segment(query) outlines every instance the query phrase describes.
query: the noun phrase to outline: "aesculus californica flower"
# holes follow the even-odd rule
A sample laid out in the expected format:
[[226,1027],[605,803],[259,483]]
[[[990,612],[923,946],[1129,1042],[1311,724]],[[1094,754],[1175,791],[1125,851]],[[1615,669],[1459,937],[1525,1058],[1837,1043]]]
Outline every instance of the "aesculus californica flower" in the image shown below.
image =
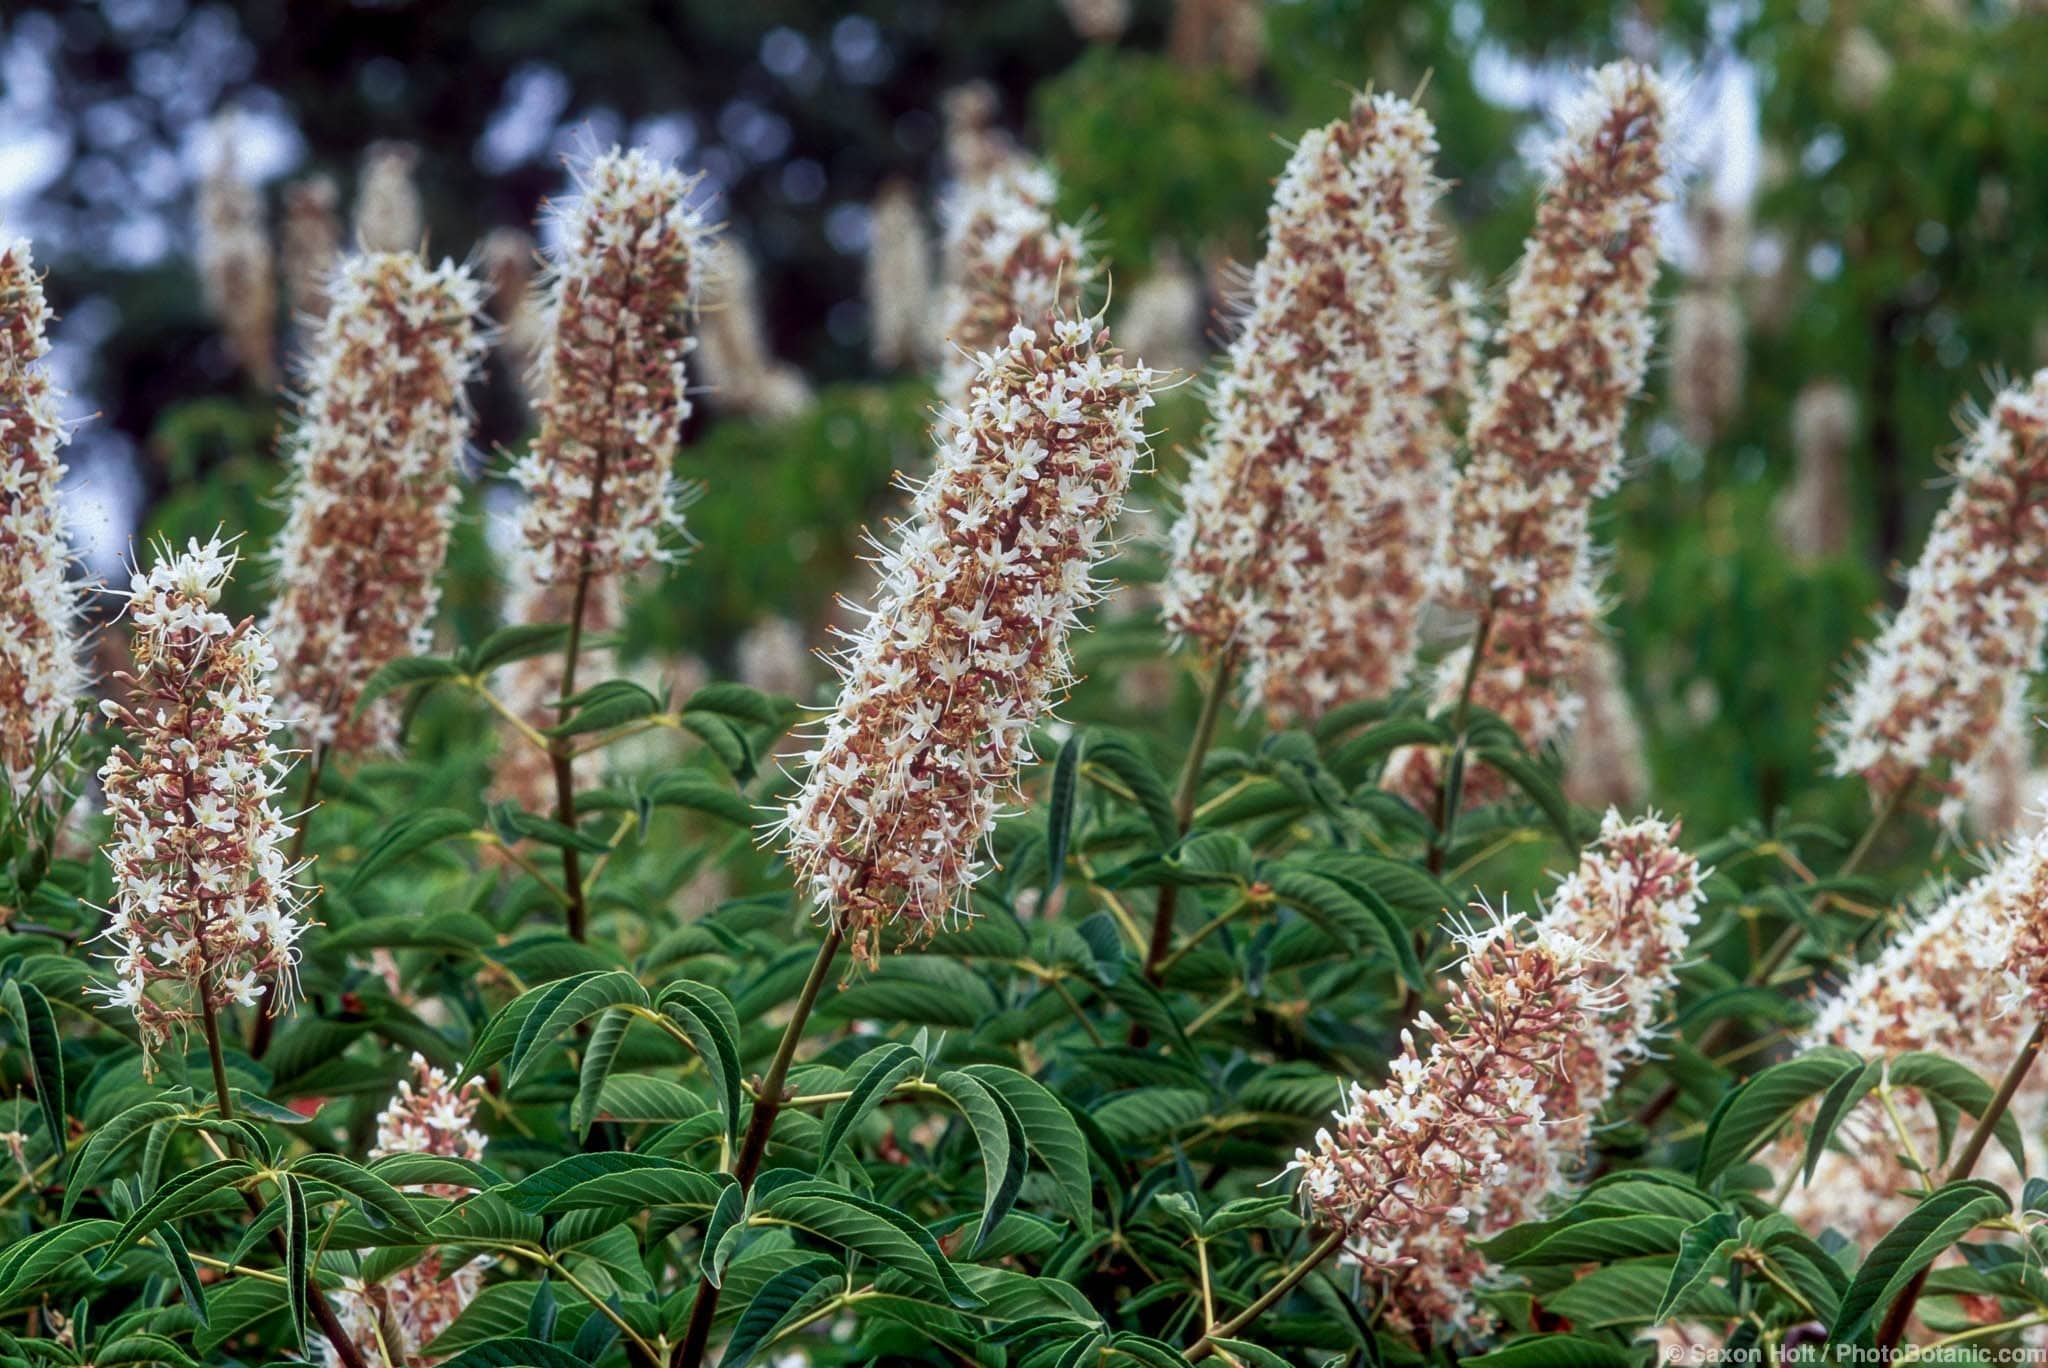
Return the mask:
[[[1484,654],[1473,677],[1472,701],[1501,715],[1533,749],[1553,744],[1568,731],[1577,709],[1569,688],[1594,632],[1600,606],[1589,526],[1592,505],[1619,482],[1626,407],[1643,385],[1652,339],[1650,296],[1659,271],[1655,215],[1668,196],[1667,126],[1672,96],[1657,75],[1629,61],[1601,68],[1570,108],[1534,229],[1508,289],[1506,315],[1468,424],[1469,459],[1454,484],[1441,586],[1443,600],[1477,620]],[[1435,756],[1416,750],[1391,767],[1390,784],[1423,802],[1436,788]],[[1438,701],[1448,707],[1463,692],[1470,647],[1445,661],[1438,683]],[[1468,782],[1467,792],[1478,799],[1486,786]]]
[[366,252],[401,252],[422,250],[425,235],[424,212],[414,174],[421,155],[418,146],[405,141],[381,141],[370,145],[362,159],[353,220],[357,248]]
[[914,187],[908,182],[896,178],[885,183],[870,209],[865,279],[871,356],[877,367],[895,369],[914,362],[928,350],[927,332],[932,308],[932,247]]
[[[452,1270],[444,1270],[441,1251],[436,1248],[415,1263],[372,1283],[348,1279],[348,1296],[338,1299],[342,1325],[371,1368],[411,1368],[437,1361],[421,1354],[473,1301],[481,1287],[484,1260],[473,1259]],[[413,1079],[399,1083],[397,1092],[377,1118],[377,1142],[370,1152],[372,1159],[401,1154],[429,1154],[480,1162],[488,1140],[473,1125],[482,1083],[476,1080],[455,1088],[446,1074],[415,1052],[410,1061]],[[466,1188],[430,1184],[422,1190],[438,1196],[460,1197]],[[339,1368],[341,1360],[328,1345],[328,1368]]]
[[1055,319],[1072,316],[1097,270],[1077,228],[1055,220],[1057,185],[1050,167],[1010,158],[960,187],[945,208],[945,255],[947,274],[938,312],[943,348],[939,397],[949,411],[964,410],[981,373],[983,357],[1003,344],[1018,323],[1046,337]]
[[[2020,689],[2038,664],[2048,626],[2048,369],[2027,383],[2002,390],[1977,422],[1954,470],[1954,490],[1937,516],[1920,559],[1907,576],[1905,601],[1870,647],[1829,733],[1835,773],[1862,776],[1879,801],[1923,775],[1944,793],[1953,793],[1953,770],[1967,765],[1993,729],[2010,691]],[[1960,815],[1960,804],[1950,801],[1942,813],[1950,822]]]
[[277,382],[276,329],[277,293],[272,246],[261,193],[243,177],[236,154],[236,115],[229,113],[215,120],[212,129],[215,146],[213,164],[198,189],[197,255],[207,309],[220,324],[229,352],[257,384],[267,389]]
[[164,1043],[173,1027],[233,1005],[255,1007],[268,983],[278,984],[274,1004],[289,1004],[304,919],[284,850],[292,832],[276,803],[288,764],[270,738],[281,725],[268,686],[275,663],[267,640],[251,621],[232,622],[215,606],[236,562],[232,551],[216,539],[175,554],[166,544],[148,572],[136,571],[128,594],[134,673],[115,676],[126,684],[127,702],[103,702],[103,711],[127,732],[100,770],[114,837],[106,848],[116,888],[109,929],[114,982],[98,990],[115,1005],[134,1011],[146,1051]]
[[333,279],[331,302],[312,342],[297,422],[284,445],[294,473],[289,506],[277,553],[278,593],[264,627],[279,661],[279,705],[304,742],[352,753],[388,746],[396,738],[396,709],[382,702],[357,715],[356,702],[370,676],[393,658],[426,652],[452,520],[460,496],[457,478],[473,420],[465,389],[479,370],[487,347],[476,322],[482,287],[452,262],[431,269],[413,252],[353,255]]
[[1574,1179],[1589,1152],[1592,1130],[1627,1064],[1645,1056],[1677,983],[1677,972],[1704,900],[1698,861],[1678,844],[1679,828],[1652,815],[1630,820],[1611,808],[1603,819],[1600,837],[1583,851],[1577,868],[1562,879],[1535,931],[1567,938],[1584,948],[1586,984],[1594,991],[1578,1019],[1561,1023],[1556,1039],[1555,1066],[1539,1084],[1541,1121],[1502,1150],[1507,1179],[1474,1187],[1462,1200],[1468,1219],[1413,1233],[1403,1244],[1403,1256],[1414,1261],[1389,1278],[1388,1310],[1400,1323],[1438,1333],[1482,1330],[1471,1294],[1498,1276],[1498,1270],[1472,1244],[1545,1213],[1545,1203]]
[[1463,1232],[1482,1193],[1509,1183],[1528,1185],[1534,1200],[1556,1187],[1554,1164],[1544,1135],[1546,1099],[1569,1087],[1588,1015],[1606,1009],[1612,998],[1594,979],[1597,963],[1586,945],[1552,925],[1521,928],[1503,920],[1468,936],[1461,977],[1440,1022],[1425,1011],[1415,1019],[1426,1048],[1406,1028],[1387,1083],[1373,1090],[1354,1083],[1343,1110],[1289,1166],[1301,1172],[1300,1192],[1314,1219],[1344,1233],[1346,1254],[1379,1280],[1416,1279],[1401,1304],[1408,1329],[1463,1323],[1474,1314],[1471,1296],[1451,1271],[1480,1272]]
[[630,574],[661,558],[663,530],[682,525],[670,465],[691,407],[685,388],[685,367],[707,228],[689,201],[691,181],[641,149],[613,150],[577,169],[579,195],[556,208],[561,238],[552,252],[545,341],[538,382],[539,435],[511,473],[528,494],[520,525],[534,581],[544,584]]
[[288,311],[295,326],[316,330],[327,311],[332,276],[342,256],[339,188],[330,176],[317,174],[294,181],[285,188],[280,231],[280,266]]
[[49,739],[86,686],[77,633],[81,589],[67,577],[71,559],[59,489],[66,469],[59,454],[68,440],[48,366],[47,307],[28,241],[18,239],[0,245],[0,772],[16,791],[28,782]]
[[[2014,843],[1987,871],[1951,893],[1896,937],[1876,958],[1853,969],[1816,1013],[1803,1046],[1840,1045],[1869,1060],[1925,1051],[1942,1055],[1991,1080],[2008,1068],[2041,1008],[2025,1000],[2048,941],[2041,929],[2048,914],[2048,828]],[[1867,1246],[1912,1209],[1924,1178],[1900,1163],[1901,1139],[1877,1099],[1865,1099],[1842,1123],[1811,1178],[1789,1192],[1781,1210],[1816,1232],[1831,1226]],[[1921,1163],[1934,1164],[1942,1133],[1930,1105],[1905,1095],[1894,1108]],[[2048,1080],[2032,1072],[2011,1106],[2024,1132],[2036,1134],[2048,1103]],[[1802,1162],[1806,1136],[1795,1132],[1769,1153],[1773,1166],[1785,1173]],[[1999,1146],[1987,1151],[1980,1174],[1997,1180],[2005,1175]]]
[[946,436],[933,473],[917,488],[911,517],[881,561],[882,582],[868,616],[843,655],[840,697],[808,759],[810,775],[782,820],[791,864],[822,915],[847,935],[856,958],[872,965],[885,926],[912,940],[932,935],[965,905],[998,810],[1030,760],[1029,731],[1058,700],[1071,677],[1068,637],[1101,592],[1091,573],[1111,548],[1110,530],[1146,445],[1143,422],[1156,376],[1140,364],[1130,364],[1089,321],[1059,320],[1043,338],[1021,323],[984,360],[966,412]]
[[1249,284],[1249,309],[1212,402],[1213,421],[1183,489],[1184,510],[1171,531],[1172,568],[1164,587],[1165,620],[1172,630],[1212,651],[1239,650],[1246,694],[1282,718],[1308,719],[1349,698],[1383,695],[1401,683],[1412,664],[1425,579],[1435,552],[1451,443],[1435,402],[1449,384],[1455,339],[1431,286],[1435,135],[1426,115],[1398,96],[1360,96],[1346,117],[1304,135],[1277,187],[1269,217],[1266,252]]

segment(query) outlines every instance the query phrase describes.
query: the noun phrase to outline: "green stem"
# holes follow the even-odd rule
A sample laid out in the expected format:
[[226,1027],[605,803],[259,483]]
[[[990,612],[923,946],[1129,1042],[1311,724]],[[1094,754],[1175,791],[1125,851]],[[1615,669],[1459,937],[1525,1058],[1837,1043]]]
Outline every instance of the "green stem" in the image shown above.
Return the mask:
[[1233,1337],[1275,1305],[1310,1273],[1341,1246],[1343,1239],[1341,1230],[1327,1235],[1296,1264],[1271,1288],[1244,1311],[1207,1331],[1185,1356],[1191,1362],[1200,1361],[1218,1352],[1216,1341]]
[[[310,1266],[306,1275],[308,1304],[343,1368],[366,1368],[365,1361],[341,1324]],[[227,1079],[216,1010],[210,1000],[206,983],[200,983],[197,992],[215,1087],[218,1112],[222,1120],[231,1120],[235,1116]],[[241,1187],[240,1192],[252,1217],[261,1218],[264,1205],[253,1191]],[[289,1263],[289,1254],[281,1233],[272,1229],[271,1241],[280,1258]]]
[[[1206,689],[1196,731],[1180,774],[1175,803],[1175,815],[1178,833],[1184,837],[1191,825],[1199,793],[1203,763],[1216,733],[1240,650],[1233,645],[1219,653]],[[1178,886],[1167,883],[1159,893],[1144,969],[1147,978],[1157,984],[1170,949],[1177,906]]]
[[1205,923],[1188,937],[1159,964],[1157,976],[1162,980],[1182,958],[1201,944],[1206,939],[1245,911],[1256,905],[1252,898],[1240,898],[1230,909]]
[[[764,1078],[732,1173],[742,1193],[750,1191],[777,1115],[786,1101],[786,1078],[808,1019],[822,991],[832,963],[843,940],[843,931],[836,923],[829,928],[787,1024],[767,1074]],[[720,1289],[707,1279],[701,1281],[686,1333],[670,1360],[671,1368],[699,1368],[707,1351]]]
[[[2048,1017],[2036,1024],[2007,1070],[1994,1097],[1981,1116],[1951,1168],[1946,1181],[1953,1182],[1969,1177],[1988,1145],[1997,1125],[2032,1067],[2048,1033]],[[1892,1303],[1875,1342],[1881,1357],[1888,1358],[1901,1340],[1931,1269],[1931,1265],[1922,1269]]]

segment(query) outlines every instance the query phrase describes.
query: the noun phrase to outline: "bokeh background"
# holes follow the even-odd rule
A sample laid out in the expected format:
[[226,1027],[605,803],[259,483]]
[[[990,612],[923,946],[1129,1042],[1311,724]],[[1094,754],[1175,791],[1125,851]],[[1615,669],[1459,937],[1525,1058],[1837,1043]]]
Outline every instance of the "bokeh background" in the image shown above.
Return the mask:
[[[1826,782],[1816,741],[1828,694],[1929,522],[1960,415],[1999,381],[2048,363],[2048,7],[2014,0],[1638,0],[1634,3],[1353,0],[876,0],[862,4],[523,0],[516,4],[11,0],[0,20],[0,229],[33,237],[58,312],[57,356],[76,426],[70,492],[93,572],[112,578],[139,537],[247,529],[258,546],[278,520],[276,435],[290,408],[222,338],[195,260],[201,182],[223,165],[255,188],[273,226],[295,181],[331,177],[345,217],[374,149],[411,160],[430,254],[479,258],[494,230],[532,230],[545,197],[568,188],[563,158],[616,141],[638,141],[702,174],[700,193],[754,266],[754,288],[723,291],[728,375],[711,374],[677,469],[703,491],[690,513],[695,553],[634,604],[624,656],[670,675],[750,673],[768,687],[812,693],[824,680],[798,647],[825,642],[838,592],[859,593],[861,536],[898,506],[891,475],[924,463],[933,349],[877,355],[886,315],[917,303],[867,286],[878,201],[896,205],[890,247],[902,251],[906,204],[935,236],[940,204],[977,140],[1009,141],[1052,162],[1064,202],[1110,266],[1109,317],[1124,342],[1192,374],[1160,407],[1155,524],[1203,417],[1202,365],[1227,333],[1233,265],[1255,259],[1266,202],[1293,135],[1340,112],[1352,87],[1423,90],[1452,181],[1446,272],[1494,295],[1527,227],[1551,112],[1585,67],[1621,54],[1652,62],[1682,82],[1688,178],[1667,221],[1659,364],[1629,437],[1635,473],[1606,511],[1618,687],[1656,801],[1707,829],[1788,813],[1856,825],[1861,786]],[[1142,587],[1158,566],[1140,546],[1118,568],[1134,589],[1085,648],[1080,714],[1155,729],[1193,706],[1193,682],[1154,663],[1163,648]],[[481,395],[477,470],[450,573],[445,631],[474,634],[492,623],[503,577],[490,550],[505,458],[527,435],[515,366],[503,357]],[[2031,768],[2031,738],[2012,737],[2016,774]]]

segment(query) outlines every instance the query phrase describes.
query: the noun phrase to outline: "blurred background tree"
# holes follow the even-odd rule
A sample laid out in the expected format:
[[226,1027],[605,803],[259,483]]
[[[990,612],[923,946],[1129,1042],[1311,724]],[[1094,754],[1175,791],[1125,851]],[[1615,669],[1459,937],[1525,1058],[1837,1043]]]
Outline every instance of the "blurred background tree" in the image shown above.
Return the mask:
[[[215,151],[211,119],[238,110],[237,159],[276,222],[287,182],[323,172],[352,200],[366,150],[382,139],[413,143],[429,251],[465,257],[495,228],[530,228],[545,197],[566,189],[563,156],[616,140],[639,141],[703,174],[702,192],[756,265],[765,348],[804,378],[766,417],[709,396],[678,464],[704,491],[691,516],[699,548],[627,625],[626,654],[660,668],[761,668],[760,620],[788,620],[792,639],[821,643],[836,591],[860,592],[860,529],[891,514],[890,475],[922,464],[931,389],[922,370],[877,366],[864,278],[871,208],[889,184],[906,185],[928,221],[954,173],[947,129],[975,118],[1057,166],[1064,199],[1109,263],[1112,322],[1138,314],[1149,283],[1178,279],[1195,300],[1191,361],[1226,333],[1233,265],[1254,259],[1270,185],[1298,131],[1338,113],[1351,87],[1420,88],[1440,131],[1455,234],[1447,272],[1489,288],[1513,260],[1528,221],[1546,112],[1581,68],[1625,52],[1683,78],[1694,171],[1669,223],[1662,366],[1631,434],[1639,468],[1605,518],[1620,674],[1660,801],[1706,828],[1786,810],[1854,825],[1859,786],[1823,783],[1815,740],[1827,699],[1896,562],[1918,553],[1959,408],[2048,360],[2048,313],[2037,267],[2048,232],[2048,11],[2019,0],[1657,0],[1529,5],[1488,0],[1041,0],[704,3],[541,0],[521,4],[14,0],[0,24],[0,222],[33,238],[63,320],[57,341],[79,426],[73,476],[97,572],[109,575],[138,533],[249,529],[260,547],[275,521],[277,398],[244,376],[204,308],[194,261],[195,190]],[[1097,634],[1076,712],[1134,723],[1192,702],[1189,682],[1127,667],[1158,631],[1142,608]],[[487,526],[506,507],[495,481],[478,482],[453,567],[448,616],[466,630],[490,621],[500,592]],[[525,438],[515,375],[501,367],[479,405],[485,470]],[[1166,486],[1201,428],[1202,388],[1188,384],[1162,405],[1160,462]],[[1141,583],[1154,567],[1136,550],[1126,576]]]

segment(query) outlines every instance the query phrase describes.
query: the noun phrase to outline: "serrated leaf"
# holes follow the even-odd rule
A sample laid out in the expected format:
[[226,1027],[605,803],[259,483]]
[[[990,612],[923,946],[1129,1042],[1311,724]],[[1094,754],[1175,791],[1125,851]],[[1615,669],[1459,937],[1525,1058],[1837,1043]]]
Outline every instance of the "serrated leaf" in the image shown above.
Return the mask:
[[849,1066],[838,1090],[849,1092],[848,1097],[832,1106],[826,1114],[824,1130],[819,1146],[818,1172],[822,1174],[851,1130],[885,1099],[890,1090],[922,1068],[923,1060],[916,1051],[900,1043],[889,1043],[862,1055]]
[[728,1147],[738,1144],[738,1125],[742,1099],[742,1069],[736,1015],[730,1000],[716,990],[684,980],[664,987],[657,1004],[691,1042],[718,1086],[717,1095]]
[[581,1061],[578,1088],[571,1107],[571,1124],[579,1138],[586,1138],[593,1122],[603,1089],[622,1042],[634,1019],[629,1013],[618,1009],[605,1011],[592,1031]]
[[1483,1354],[1461,1359],[1462,1368],[1635,1368],[1635,1356],[1610,1343],[1572,1335],[1544,1335],[1520,1340]]
[[1732,1165],[1755,1153],[1789,1123],[1809,1099],[1825,1093],[1846,1073],[1863,1069],[1863,1061],[1851,1052],[1834,1047],[1822,1047],[1758,1073],[1725,1099],[1711,1118],[1701,1148],[1697,1177],[1706,1185]]
[[415,854],[457,835],[467,835],[477,828],[469,815],[447,808],[430,808],[403,815],[388,825],[367,847],[364,854],[351,871],[345,890],[350,895],[357,893],[376,875]]
[[563,650],[570,631],[567,623],[511,624],[494,631],[468,653],[466,662],[469,672],[481,678],[504,665]]
[[285,1239],[287,1292],[292,1330],[292,1347],[301,1353],[305,1350],[308,1309],[307,1292],[309,1249],[308,1213],[302,1184],[294,1173],[285,1173],[280,1180],[285,1214],[283,1235]]
[[[1982,1116],[1995,1099],[1992,1085],[1955,1060],[1929,1052],[1908,1052],[1891,1061],[1885,1079],[1894,1088],[1914,1088],[1975,1118]],[[2018,1170],[2024,1174],[2028,1166],[2018,1119],[2009,1108],[2000,1114],[1992,1134],[2012,1157]]]
[[1064,876],[1078,789],[1080,767],[1084,748],[1085,733],[1077,730],[1066,739],[1055,762],[1047,809],[1047,880],[1044,894],[1048,907]]
[[372,705],[391,692],[425,683],[435,683],[457,678],[462,672],[455,662],[437,657],[399,657],[388,662],[371,675],[357,698],[353,715],[360,716]]
[[507,1061],[506,1088],[514,1087],[538,1059],[542,1049],[588,1018],[606,1010],[624,1006],[649,1007],[648,994],[633,975],[625,970],[591,971],[532,991],[542,996],[525,1019]]
[[165,1253],[183,1290],[186,1300],[199,1324],[204,1327],[209,1322],[205,1289],[185,1242],[173,1226],[164,1222],[153,1229],[151,1237]]
[[998,1223],[1014,1204],[1025,1178],[1027,1145],[1019,1120],[998,1095],[974,1077],[958,1070],[942,1073],[934,1083],[955,1104],[969,1124],[980,1153],[984,1192],[980,1223],[967,1247],[969,1254],[978,1252]]
[[1677,1257],[1673,1262],[1653,1319],[1660,1324],[1706,1285],[1738,1245],[1738,1223],[1733,1214],[1723,1211],[1715,1213],[1687,1228],[1681,1235]]
[[1277,866],[1268,873],[1267,881],[1277,898],[1302,912],[1346,948],[1359,951],[1374,945],[1391,961],[1401,979],[1419,993],[1425,990],[1423,972],[1407,930],[1384,900],[1368,886],[1350,879],[1338,871]]
[[1982,1222],[2010,1214],[2011,1204],[2001,1189],[1985,1180],[1965,1179],[1944,1185],[1924,1198],[1913,1211],[1878,1241],[1852,1278],[1829,1329],[1830,1343],[1845,1344],[1861,1334],[1875,1316],[1924,1268]]
[[563,738],[599,731],[607,731],[656,714],[661,710],[661,700],[644,686],[629,680],[615,679],[602,682],[578,693],[570,702],[573,710],[567,718],[544,732],[550,737]]
[[388,1181],[351,1160],[329,1154],[308,1154],[296,1159],[291,1166],[293,1172],[333,1186],[355,1199],[373,1225],[390,1225],[401,1233],[425,1241],[430,1237],[426,1224],[419,1217],[410,1200]]
[[1093,1225],[1093,1187],[1086,1144],[1071,1114],[1043,1084],[1013,1069],[997,1065],[971,1064],[959,1071],[983,1083],[1009,1106],[1021,1126],[1029,1151],[1043,1163],[1057,1185],[1062,1206],[1079,1230],[1086,1234]]
[[961,1279],[929,1232],[906,1216],[890,1208],[821,1183],[801,1182],[781,1187],[766,1197],[750,1219],[757,1224],[787,1224],[871,1258],[914,1279],[922,1286],[946,1296],[956,1306],[970,1308],[981,1305],[981,1300]]
[[751,828],[759,823],[762,817],[744,796],[703,770],[677,769],[660,775],[646,786],[643,795],[652,805],[680,807],[704,813],[744,828]]
[[776,1273],[763,1284],[741,1313],[721,1357],[722,1368],[746,1368],[760,1350],[774,1341],[782,1332],[811,1316],[843,1287],[843,1276],[835,1260],[814,1258]]
[[10,977],[0,984],[0,999],[25,1045],[39,1107],[54,1149],[61,1154],[66,1145],[65,1099],[66,1087],[62,1043],[49,1002],[35,985]]

